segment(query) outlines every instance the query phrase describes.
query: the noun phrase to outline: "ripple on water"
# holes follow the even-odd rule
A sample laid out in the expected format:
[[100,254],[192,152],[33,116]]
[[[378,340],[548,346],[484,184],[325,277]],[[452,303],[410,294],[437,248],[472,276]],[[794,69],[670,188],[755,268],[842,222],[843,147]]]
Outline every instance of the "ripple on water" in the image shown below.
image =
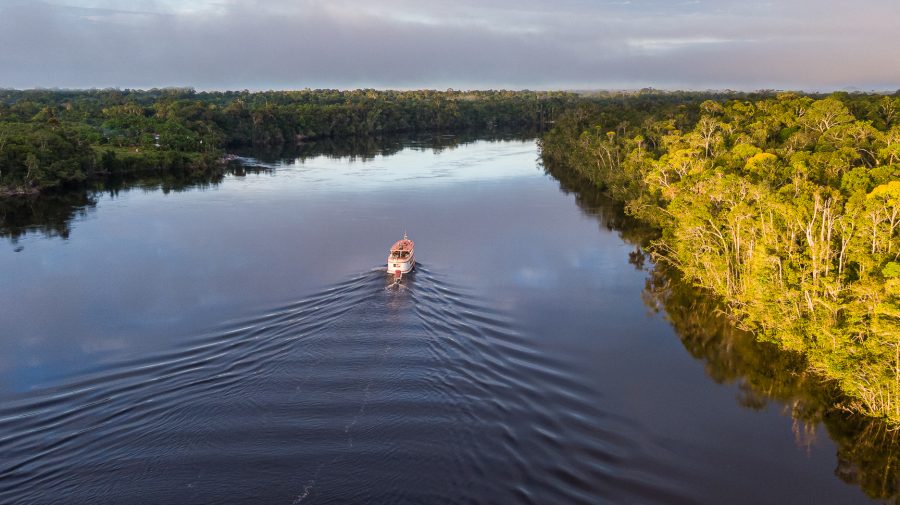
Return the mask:
[[52,503],[64,495],[69,502],[263,502],[596,503],[598,499],[687,503],[694,501],[677,485],[679,474],[673,458],[644,436],[636,423],[605,410],[593,385],[581,383],[565,364],[539,351],[532,339],[518,332],[509,317],[423,265],[394,288],[380,269],[363,273],[303,298],[221,326],[210,333],[186,339],[180,348],[108,367],[88,370],[66,384],[10,399],[0,407],[0,503]]

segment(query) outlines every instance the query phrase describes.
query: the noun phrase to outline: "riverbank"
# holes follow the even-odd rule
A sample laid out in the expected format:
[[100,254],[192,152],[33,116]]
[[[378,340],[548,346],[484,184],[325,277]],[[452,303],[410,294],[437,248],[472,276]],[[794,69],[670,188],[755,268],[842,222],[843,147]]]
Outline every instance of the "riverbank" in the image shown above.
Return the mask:
[[740,328],[722,298],[684,278],[679,270],[666,262],[656,265],[647,260],[647,252],[661,237],[661,230],[623,212],[622,203],[615,201],[579,171],[567,166],[544,162],[545,171],[560,183],[561,190],[573,194],[578,205],[587,215],[595,216],[602,228],[615,230],[623,240],[635,247],[635,251],[629,254],[629,263],[647,272],[646,286],[642,299],[651,313],[663,311],[685,349],[692,357],[702,362],[708,378],[720,384],[737,384],[740,393],[734,400],[744,407],[756,411],[774,408],[788,417],[798,446],[809,450],[818,443],[821,426],[836,446],[837,462],[833,474],[846,483],[859,486],[870,498],[894,502],[900,494],[900,432],[889,422],[848,409],[853,400],[845,395],[834,381],[811,369],[805,356],[798,352],[784,350],[775,343],[760,340],[754,333]]
[[0,198],[29,197],[37,196],[40,192],[39,188],[8,187],[7,187],[0,187]]
[[28,185],[0,186],[0,199],[29,199],[38,198],[48,194],[57,194],[117,184],[117,181],[139,178],[143,176],[172,174],[189,179],[204,180],[212,176],[224,174],[230,159],[225,155],[167,152],[157,152],[145,153],[120,150],[115,151],[94,145],[97,155],[94,161],[87,165],[88,169],[72,174],[68,177],[60,177],[44,184],[34,182]]
[[706,102],[693,109],[651,111],[634,123],[590,113],[565,118],[541,140],[544,162],[570,166],[623,205],[629,214],[658,229],[661,237],[649,248],[655,259],[677,268],[687,280],[720,298],[732,318],[743,328],[787,351],[802,353],[810,368],[836,385],[848,399],[845,408],[898,425],[900,421],[900,270],[896,253],[900,248],[900,169],[893,151],[900,146],[895,126],[877,115],[880,105],[893,105],[896,98],[876,96],[838,96],[821,99],[788,94],[753,102]]

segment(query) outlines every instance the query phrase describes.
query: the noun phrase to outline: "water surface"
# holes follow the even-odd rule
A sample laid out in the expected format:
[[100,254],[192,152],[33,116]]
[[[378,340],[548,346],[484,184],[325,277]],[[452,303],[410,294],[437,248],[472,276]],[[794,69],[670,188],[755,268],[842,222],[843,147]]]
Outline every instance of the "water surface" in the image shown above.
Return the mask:
[[[759,346],[723,326],[714,309],[676,290],[646,264],[617,211],[543,173],[534,141],[480,141],[437,150],[414,142],[380,155],[242,158],[250,168],[197,187],[178,185],[170,192],[150,186],[93,195],[46,210],[15,208],[15,215],[47,215],[40,227],[18,220],[0,249],[0,503],[868,503],[860,485],[866,469],[837,456],[844,446],[820,419],[796,414],[796,392],[763,394],[751,371],[766,367]],[[382,271],[389,246],[406,231],[417,243],[418,270],[394,287]]]

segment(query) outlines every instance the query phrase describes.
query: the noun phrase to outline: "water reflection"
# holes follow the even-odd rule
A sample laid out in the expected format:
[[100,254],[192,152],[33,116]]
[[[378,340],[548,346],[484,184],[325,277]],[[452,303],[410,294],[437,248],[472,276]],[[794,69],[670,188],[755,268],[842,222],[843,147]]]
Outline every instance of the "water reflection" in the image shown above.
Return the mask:
[[14,243],[22,236],[31,231],[38,232],[49,237],[68,238],[70,231],[69,225],[74,218],[85,215],[96,206],[97,201],[94,195],[84,192],[77,192],[65,194],[51,195],[40,198],[0,198],[0,236],[7,237]]
[[100,196],[107,195],[114,197],[124,192],[136,190],[160,191],[166,194],[220,186],[227,175],[241,177],[253,173],[269,172],[288,158],[300,163],[313,158],[339,160],[343,162],[370,161],[380,156],[390,156],[406,149],[432,150],[438,152],[470,144],[479,140],[527,140],[535,137],[529,132],[495,132],[489,135],[470,132],[453,135],[390,135],[379,137],[364,137],[344,139],[330,139],[293,145],[273,146],[269,148],[237,149],[232,152],[238,157],[220,168],[202,172],[168,172],[164,174],[144,174],[119,177],[96,183],[87,188],[48,194],[37,197],[7,198],[0,199],[0,236],[9,239],[18,250],[18,240],[29,233],[37,233],[47,237],[69,238],[73,221],[90,213],[95,209]]
[[15,243],[22,237],[30,233],[38,233],[46,237],[56,237],[68,239],[71,232],[71,223],[77,218],[86,216],[95,209],[100,196],[105,194],[114,197],[131,190],[160,191],[166,194],[176,192],[217,186],[223,180],[226,173],[235,173],[246,170],[232,163],[223,171],[191,173],[143,174],[139,176],[119,177],[96,183],[86,189],[70,190],[37,196],[6,198],[0,199],[0,237],[4,237]]
[[420,149],[433,151],[437,153],[481,140],[495,141],[504,140],[532,140],[537,135],[533,132],[521,131],[500,131],[487,133],[474,131],[451,134],[387,135],[375,137],[328,138],[310,142],[263,147],[242,148],[231,150],[235,155],[252,157],[266,164],[278,163],[286,159],[305,160],[311,158],[322,157],[355,161],[364,161],[371,160],[378,156],[389,156],[407,149]]
[[[644,302],[652,312],[664,312],[687,351],[705,364],[706,374],[717,383],[733,383],[739,386],[738,404],[749,409],[761,410],[774,403],[788,417],[798,446],[801,450],[815,442],[818,426],[823,426],[837,446],[838,464],[834,474],[848,484],[858,485],[870,497],[900,504],[900,433],[878,420],[850,414],[843,407],[846,401],[837,390],[809,371],[801,356],[779,350],[775,345],[757,341],[752,334],[738,329],[723,314],[722,307],[715,299],[681,279],[675,271],[660,265],[649,268],[643,295]],[[622,213],[622,209],[587,181],[563,167],[546,165],[545,170],[559,181],[562,191],[575,194],[577,203],[586,214],[595,216],[603,227],[617,231],[624,240],[636,246],[628,259],[636,268],[643,269],[648,263],[644,248],[658,235]]]

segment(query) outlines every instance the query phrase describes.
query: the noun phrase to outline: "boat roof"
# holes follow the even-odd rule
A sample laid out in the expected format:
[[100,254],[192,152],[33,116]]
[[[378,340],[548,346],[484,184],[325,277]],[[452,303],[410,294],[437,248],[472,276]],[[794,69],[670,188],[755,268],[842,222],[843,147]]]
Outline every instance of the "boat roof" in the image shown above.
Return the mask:
[[398,251],[412,251],[414,247],[414,241],[407,239],[403,239],[396,242],[391,248],[391,252]]

